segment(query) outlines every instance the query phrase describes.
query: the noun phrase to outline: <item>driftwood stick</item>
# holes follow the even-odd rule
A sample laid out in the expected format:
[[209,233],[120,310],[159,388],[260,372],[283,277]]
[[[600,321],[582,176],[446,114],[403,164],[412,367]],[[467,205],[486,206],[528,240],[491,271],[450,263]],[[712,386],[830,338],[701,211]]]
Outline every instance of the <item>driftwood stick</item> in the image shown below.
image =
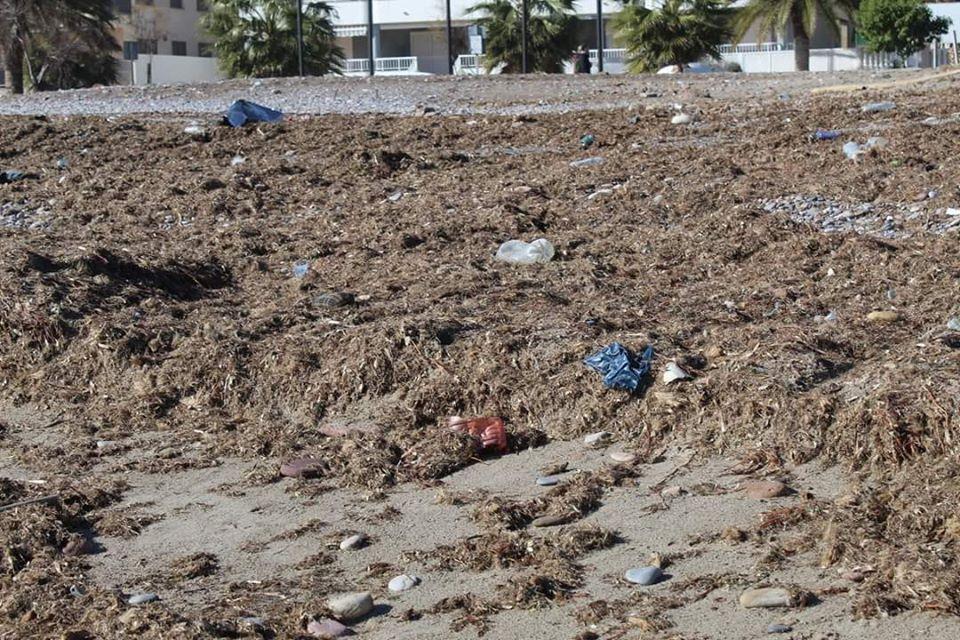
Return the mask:
[[43,503],[56,501],[60,496],[58,493],[45,496],[19,501],[0,506],[0,512],[3,512],[21,507],[39,503]]

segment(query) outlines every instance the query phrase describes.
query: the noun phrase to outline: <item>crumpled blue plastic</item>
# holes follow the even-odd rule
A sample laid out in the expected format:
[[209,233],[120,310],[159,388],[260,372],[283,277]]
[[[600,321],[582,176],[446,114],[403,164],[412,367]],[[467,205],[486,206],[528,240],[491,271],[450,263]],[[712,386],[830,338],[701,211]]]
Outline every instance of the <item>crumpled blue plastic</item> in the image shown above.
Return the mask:
[[26,178],[27,174],[21,171],[15,170],[7,170],[0,173],[0,184],[5,184],[10,183]]
[[600,351],[586,358],[584,364],[603,376],[603,383],[608,388],[633,392],[637,390],[643,378],[649,373],[654,352],[652,345],[648,345],[639,358],[628,349],[619,343],[613,343]]
[[817,130],[812,136],[817,140],[822,141],[826,141],[833,140],[840,137],[842,134],[842,132],[837,130]]
[[241,99],[234,102],[228,110],[225,119],[228,124],[233,127],[241,127],[250,122],[266,122],[271,123],[280,121],[283,117],[282,112],[271,109],[258,104]]

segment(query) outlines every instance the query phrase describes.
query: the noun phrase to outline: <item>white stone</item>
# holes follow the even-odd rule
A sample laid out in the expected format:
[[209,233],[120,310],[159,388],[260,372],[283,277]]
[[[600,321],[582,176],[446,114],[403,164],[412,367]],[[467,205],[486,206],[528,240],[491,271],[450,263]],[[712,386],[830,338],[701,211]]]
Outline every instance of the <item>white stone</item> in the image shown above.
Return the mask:
[[390,580],[388,584],[388,589],[392,592],[400,593],[401,592],[406,591],[418,585],[420,581],[419,577],[402,574]]
[[349,621],[361,618],[369,613],[373,608],[373,600],[370,592],[358,592],[338,595],[331,597],[327,602],[327,606],[335,617],[343,621]]

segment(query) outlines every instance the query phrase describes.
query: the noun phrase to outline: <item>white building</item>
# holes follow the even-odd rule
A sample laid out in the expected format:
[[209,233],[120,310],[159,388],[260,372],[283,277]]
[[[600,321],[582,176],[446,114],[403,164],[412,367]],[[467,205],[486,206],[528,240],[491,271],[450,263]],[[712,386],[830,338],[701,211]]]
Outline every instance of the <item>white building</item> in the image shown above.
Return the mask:
[[[373,0],[373,34],[368,34],[367,0],[328,0],[335,12],[337,39],[347,58],[345,73],[352,75],[368,74],[368,46],[372,36],[376,74],[384,75],[447,74],[446,0]],[[121,68],[122,80],[139,84],[207,81],[221,78],[213,57],[212,42],[198,23],[212,0],[112,0],[118,17],[118,41],[122,42],[125,61]],[[811,70],[843,70],[892,64],[889,56],[870,56],[857,47],[856,36],[851,21],[843,21],[838,35],[821,22],[811,39]],[[793,71],[793,36],[789,28],[780,33],[750,33],[743,43],[724,46],[725,61],[738,63],[747,72]],[[482,73],[483,36],[476,25],[477,16],[467,11],[478,0],[450,0],[453,30],[452,59],[456,73]],[[590,51],[597,72],[596,0],[577,0],[574,11],[579,18],[577,41]],[[604,71],[614,73],[623,71],[624,51],[619,48],[610,29],[610,18],[621,9],[618,2],[602,0],[605,20]],[[954,29],[960,29],[960,2],[931,4],[934,13],[954,18]]]

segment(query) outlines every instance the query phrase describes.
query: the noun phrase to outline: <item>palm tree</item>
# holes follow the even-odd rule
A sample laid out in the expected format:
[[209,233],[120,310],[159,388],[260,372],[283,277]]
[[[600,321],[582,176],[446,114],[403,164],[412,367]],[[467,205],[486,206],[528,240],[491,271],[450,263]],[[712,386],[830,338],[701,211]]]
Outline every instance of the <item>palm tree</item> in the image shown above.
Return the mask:
[[[0,0],[0,33],[8,85],[12,93],[22,93],[24,88],[24,66],[25,60],[34,71],[31,75],[36,82],[38,70],[45,67],[49,57],[58,55],[51,47],[52,43],[63,42],[63,34],[73,34],[73,42],[86,48],[109,53],[119,48],[112,34],[112,24],[113,16],[111,0]],[[95,74],[92,80],[88,74],[86,78],[95,82],[108,82],[115,79],[116,71],[112,64],[103,64],[101,60],[97,66],[105,75]]]
[[[298,71],[296,28],[297,0],[215,0],[208,14],[203,18],[202,25],[216,39],[215,48],[221,69],[231,77],[279,77],[296,75]],[[326,1],[307,1],[303,7],[303,56],[305,72],[313,75],[339,73],[344,61],[343,51],[334,41],[335,36],[332,18],[336,13]]]
[[[573,14],[573,0],[528,0],[528,68],[537,72],[554,73],[563,71],[563,62],[569,58],[576,42],[576,19]],[[485,30],[485,64],[488,71],[502,64],[506,73],[520,73],[522,69],[522,46],[521,42],[522,0],[486,0],[469,8],[466,12],[481,14],[476,23]]]
[[793,28],[795,67],[797,71],[809,71],[810,37],[814,31],[819,17],[825,19],[828,25],[835,33],[839,33],[839,22],[840,14],[853,17],[858,0],[750,0],[737,12],[735,32],[739,42],[754,26],[758,33],[768,33],[774,30],[785,31],[788,26]]
[[682,71],[685,66],[708,56],[717,60],[721,60],[720,45],[730,40],[732,32],[728,10],[717,0],[668,0],[657,10],[646,9],[641,2],[628,2],[614,20],[614,26],[619,40],[628,51],[628,68],[631,72],[640,73],[655,71],[665,66],[675,65]]

